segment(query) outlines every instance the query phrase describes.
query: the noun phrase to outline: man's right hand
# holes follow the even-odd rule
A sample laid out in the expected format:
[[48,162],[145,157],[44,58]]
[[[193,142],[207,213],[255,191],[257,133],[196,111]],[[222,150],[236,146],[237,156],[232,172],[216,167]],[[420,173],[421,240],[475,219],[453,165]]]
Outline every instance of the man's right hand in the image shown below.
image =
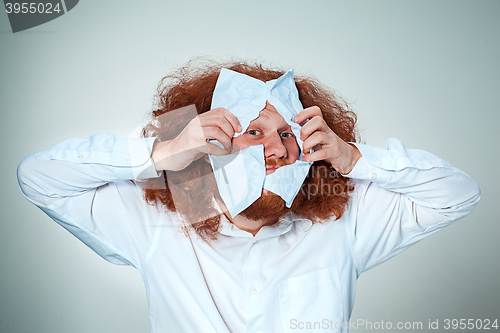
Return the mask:
[[[194,161],[200,158],[206,154],[219,155],[226,155],[231,153],[232,149],[232,139],[235,132],[240,132],[242,129],[238,119],[230,112],[223,108],[217,108],[201,114],[191,120],[179,135],[175,139],[155,144],[152,154],[152,158],[155,164],[156,170],[164,170],[177,171],[182,170],[188,166]],[[206,141],[211,139],[215,139],[223,145],[223,149],[214,144]]]

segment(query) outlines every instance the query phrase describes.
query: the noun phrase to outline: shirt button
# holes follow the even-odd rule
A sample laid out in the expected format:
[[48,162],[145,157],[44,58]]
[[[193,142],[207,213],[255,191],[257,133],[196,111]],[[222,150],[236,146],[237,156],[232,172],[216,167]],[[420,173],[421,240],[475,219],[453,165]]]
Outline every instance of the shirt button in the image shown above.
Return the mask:
[[256,288],[252,288],[251,290],[251,294],[254,295],[256,295],[258,291],[257,290]]
[[378,165],[382,165],[382,161],[378,159],[377,158],[376,162]]
[[416,166],[420,168],[422,166],[421,163],[416,163]]
[[377,178],[377,174],[375,173],[371,173],[370,177],[373,179],[376,179]]
[[82,160],[83,159],[83,155],[80,154],[78,157],[78,159]]
[[129,156],[128,155],[125,159],[126,162],[130,162],[131,161],[131,157]]

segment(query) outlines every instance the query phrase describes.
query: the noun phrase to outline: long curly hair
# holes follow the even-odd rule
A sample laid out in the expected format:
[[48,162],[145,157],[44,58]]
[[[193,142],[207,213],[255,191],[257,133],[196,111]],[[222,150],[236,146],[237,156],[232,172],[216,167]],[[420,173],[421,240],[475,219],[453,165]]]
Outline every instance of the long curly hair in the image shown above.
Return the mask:
[[[167,113],[194,104],[199,115],[210,110],[213,93],[221,68],[226,68],[265,81],[276,79],[285,74],[285,70],[264,68],[261,64],[242,62],[222,63],[208,60],[200,61],[195,60],[166,75],[158,86],[152,120],[142,130],[142,137],[156,137],[163,141],[171,140],[177,136],[193,117],[168,117],[168,121],[160,121]],[[218,194],[216,183],[210,164],[201,157],[184,170],[173,172],[165,171],[163,177],[147,180],[143,190],[146,201],[152,205],[162,205],[169,211],[180,213],[182,218],[181,229],[187,235],[193,231],[206,240],[213,240],[217,238],[220,221],[220,212],[216,206],[214,199]],[[310,171],[294,201],[290,210],[299,216],[317,223],[328,220],[333,217],[339,219],[345,211],[349,201],[349,193],[353,188],[353,184],[324,161],[317,161],[311,166]],[[322,111],[324,119],[330,128],[345,142],[355,142],[359,139],[355,128],[357,117],[347,103],[330,89],[321,84],[313,77],[296,76],[295,81],[303,107],[318,106]],[[283,209],[285,204],[282,200]]]

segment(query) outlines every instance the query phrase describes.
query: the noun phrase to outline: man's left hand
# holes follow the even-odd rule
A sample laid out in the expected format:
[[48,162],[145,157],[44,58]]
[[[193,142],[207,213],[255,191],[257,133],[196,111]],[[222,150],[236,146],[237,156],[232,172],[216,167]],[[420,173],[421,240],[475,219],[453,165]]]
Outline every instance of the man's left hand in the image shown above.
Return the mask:
[[[295,123],[301,123],[308,119],[310,120],[301,127],[300,137],[303,142],[303,150],[304,154],[301,161],[311,162],[323,160],[329,163],[339,172],[343,174],[349,173],[354,167],[356,163],[362,155],[355,146],[346,142],[339,138],[336,134],[327,124],[323,118],[322,111],[318,106],[313,106],[300,111],[294,119]],[[309,151],[313,148],[313,152]]]

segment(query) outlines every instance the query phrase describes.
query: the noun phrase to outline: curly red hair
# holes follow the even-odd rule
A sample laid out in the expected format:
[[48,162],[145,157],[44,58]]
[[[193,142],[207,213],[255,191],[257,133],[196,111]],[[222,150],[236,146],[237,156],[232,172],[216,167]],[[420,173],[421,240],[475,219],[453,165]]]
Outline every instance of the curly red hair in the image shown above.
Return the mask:
[[[180,133],[190,120],[185,117],[170,117],[168,122],[159,123],[160,116],[177,109],[194,104],[199,114],[209,111],[213,93],[221,68],[226,68],[265,81],[276,79],[283,75],[286,71],[279,69],[268,69],[259,64],[252,64],[243,62],[221,63],[206,61],[199,64],[192,61],[164,77],[158,86],[155,109],[152,113],[153,119],[142,131],[142,137],[157,137],[162,141],[173,139]],[[214,194],[218,195],[215,179],[210,165],[203,159],[199,159],[183,170],[175,172],[165,172],[164,177],[157,179],[150,179],[146,182],[144,190],[145,198],[150,205],[164,205],[169,211],[178,212],[188,223],[182,223],[182,229],[187,234],[192,230],[205,240],[216,240],[220,223],[220,216],[214,204]],[[315,223],[327,220],[332,217],[341,218],[349,202],[349,192],[353,186],[348,179],[337,172],[327,163],[322,160],[313,163],[309,173],[289,210],[302,217],[309,219]],[[358,136],[355,127],[357,118],[343,99],[311,77],[296,76],[295,81],[303,107],[318,106],[322,111],[325,122],[345,142],[357,142]],[[182,185],[181,187],[173,186],[169,187],[169,183]],[[284,209],[284,202],[280,202]]]

